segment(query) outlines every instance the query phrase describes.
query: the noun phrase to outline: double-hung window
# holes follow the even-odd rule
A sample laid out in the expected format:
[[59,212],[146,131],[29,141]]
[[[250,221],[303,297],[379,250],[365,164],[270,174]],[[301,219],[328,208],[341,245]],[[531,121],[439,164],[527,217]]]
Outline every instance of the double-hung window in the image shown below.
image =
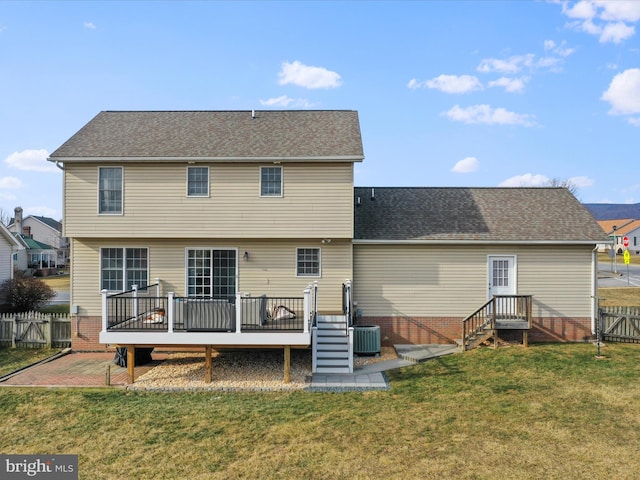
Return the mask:
[[98,210],[99,214],[123,214],[123,167],[99,167],[99,175]]
[[101,284],[101,289],[105,289],[111,291],[126,291],[131,290],[132,286],[136,285],[140,288],[148,286],[148,252],[147,248],[101,248],[101,260],[100,264]]
[[304,276],[319,277],[321,274],[321,269],[320,248],[297,248],[297,260],[296,262],[297,268],[296,272],[298,276]]
[[261,167],[260,172],[260,195],[263,197],[282,197],[282,188],[283,184],[282,177],[282,167],[278,166],[273,167]]
[[207,197],[209,194],[209,167],[187,167],[187,197]]

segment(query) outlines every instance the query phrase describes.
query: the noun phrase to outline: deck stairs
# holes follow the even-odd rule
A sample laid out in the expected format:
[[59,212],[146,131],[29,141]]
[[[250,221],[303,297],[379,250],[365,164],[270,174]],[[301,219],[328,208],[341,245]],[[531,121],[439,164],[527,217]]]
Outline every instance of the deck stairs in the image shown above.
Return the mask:
[[469,334],[466,339],[456,339],[455,341],[459,348],[460,348],[464,351],[476,348],[492,339],[495,341],[495,332],[488,323],[480,326]]
[[321,373],[336,374],[353,373],[353,335],[347,325],[347,315],[319,315],[316,320],[316,325],[313,332],[313,373]]
[[526,347],[528,343],[528,332],[532,327],[532,295],[495,295],[472,314],[466,317],[462,322],[462,338],[456,341],[459,347],[464,351],[476,348],[492,340],[492,345],[497,348],[501,344],[505,343],[499,338],[499,331],[508,330],[522,331],[522,344]]

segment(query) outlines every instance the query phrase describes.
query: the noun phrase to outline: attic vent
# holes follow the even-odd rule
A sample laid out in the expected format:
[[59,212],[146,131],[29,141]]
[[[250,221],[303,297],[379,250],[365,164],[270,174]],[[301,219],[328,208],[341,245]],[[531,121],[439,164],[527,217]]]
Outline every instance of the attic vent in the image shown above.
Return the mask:
[[361,204],[361,198],[359,195],[357,198],[357,206],[360,206]]
[[373,187],[371,190],[371,200],[375,200],[375,190]]
[[256,118],[255,111],[256,110],[252,110],[251,113],[252,119],[255,119]]

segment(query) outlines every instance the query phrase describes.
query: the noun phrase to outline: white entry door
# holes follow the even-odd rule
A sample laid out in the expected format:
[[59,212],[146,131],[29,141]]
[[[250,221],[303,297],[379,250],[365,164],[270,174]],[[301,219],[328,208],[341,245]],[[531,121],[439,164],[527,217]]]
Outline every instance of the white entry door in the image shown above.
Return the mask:
[[[488,256],[488,297],[489,299],[496,295],[515,295],[517,291],[516,284],[516,260],[515,256]],[[498,312],[507,308],[501,308],[501,304],[497,304]],[[505,307],[508,302],[503,302]]]

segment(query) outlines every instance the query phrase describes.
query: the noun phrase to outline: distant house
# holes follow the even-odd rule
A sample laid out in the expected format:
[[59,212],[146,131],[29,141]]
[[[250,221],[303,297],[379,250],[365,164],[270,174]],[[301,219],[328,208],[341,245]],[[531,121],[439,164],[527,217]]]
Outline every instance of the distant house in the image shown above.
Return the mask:
[[31,215],[23,218],[23,209],[17,206],[14,211],[14,217],[11,219],[8,227],[11,232],[22,235],[25,238],[30,238],[43,245],[46,245],[50,249],[55,250],[55,254],[52,258],[47,252],[47,262],[59,266],[64,266],[68,264],[69,248],[69,243],[68,239],[62,235],[62,223],[52,218],[43,216]]
[[628,219],[615,219],[613,220],[601,220],[597,222],[612,241],[607,244],[599,244],[599,251],[607,251],[613,247],[617,254],[621,253],[625,249],[624,244],[624,237],[627,237],[629,242],[628,249],[631,254],[640,255],[640,220]]
[[30,271],[40,275],[43,270],[54,269],[58,267],[57,260],[58,256],[58,252],[54,247],[38,241],[23,234],[14,234],[14,236],[23,248],[14,256],[15,268],[24,271]]
[[4,225],[0,223],[0,283],[8,279],[13,278],[14,264],[18,254],[22,248],[22,246],[10,231]]

